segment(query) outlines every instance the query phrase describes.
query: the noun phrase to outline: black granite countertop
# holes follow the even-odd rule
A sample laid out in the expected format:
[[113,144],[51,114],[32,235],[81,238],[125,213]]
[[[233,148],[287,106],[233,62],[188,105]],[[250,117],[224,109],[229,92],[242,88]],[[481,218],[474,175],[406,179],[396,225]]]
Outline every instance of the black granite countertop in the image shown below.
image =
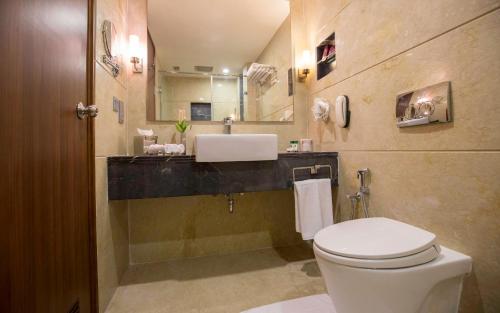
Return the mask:
[[308,152],[306,153],[280,153],[277,160],[261,161],[229,162],[196,162],[194,155],[165,156],[113,156],[107,158],[108,168],[108,195],[110,200],[136,199],[166,197],[265,191],[289,189],[293,184],[293,169],[299,167],[308,167],[316,165],[323,165],[316,174],[311,174],[309,170],[296,170],[296,180],[301,180],[313,178],[332,178],[332,186],[338,186],[338,175],[337,152]]
[[[107,157],[109,163],[109,159],[113,162],[127,162],[158,161],[195,161],[196,158],[195,155],[117,155]],[[292,158],[296,158],[307,159],[313,157],[337,157],[339,152],[286,152],[278,154],[278,159]],[[222,163],[233,163],[231,162],[219,162]]]

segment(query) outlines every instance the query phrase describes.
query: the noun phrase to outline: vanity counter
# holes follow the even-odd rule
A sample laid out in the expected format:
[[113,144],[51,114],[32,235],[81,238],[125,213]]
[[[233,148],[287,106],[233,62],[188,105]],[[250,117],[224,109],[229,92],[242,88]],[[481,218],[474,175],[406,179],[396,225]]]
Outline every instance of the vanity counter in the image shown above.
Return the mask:
[[329,178],[331,167],[332,186],[338,186],[338,173],[337,152],[311,152],[309,153],[280,153],[277,160],[269,161],[225,162],[212,163],[196,162],[194,155],[184,156],[113,156],[107,158],[108,172],[108,192],[109,200],[138,199],[183,196],[237,193],[290,189],[293,184],[293,169],[298,167],[325,166],[317,169],[317,174],[313,174],[307,169],[296,170],[296,180],[302,180],[312,178]]

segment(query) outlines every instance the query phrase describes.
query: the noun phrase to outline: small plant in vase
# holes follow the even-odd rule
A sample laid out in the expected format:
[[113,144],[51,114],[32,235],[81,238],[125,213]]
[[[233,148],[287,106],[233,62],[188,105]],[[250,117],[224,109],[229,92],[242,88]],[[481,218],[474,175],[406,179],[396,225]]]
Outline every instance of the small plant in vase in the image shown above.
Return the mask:
[[180,144],[184,145],[184,154],[185,154],[187,149],[186,138],[186,131],[189,129],[191,129],[191,125],[184,119],[180,120],[175,124],[176,129],[180,134]]

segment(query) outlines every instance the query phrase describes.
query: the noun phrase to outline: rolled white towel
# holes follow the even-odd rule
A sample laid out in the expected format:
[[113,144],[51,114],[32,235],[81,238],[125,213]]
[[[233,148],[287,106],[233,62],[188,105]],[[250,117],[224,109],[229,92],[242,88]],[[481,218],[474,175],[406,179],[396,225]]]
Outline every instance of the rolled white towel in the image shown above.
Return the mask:
[[257,63],[252,63],[247,72],[247,76],[250,80],[254,76],[256,71],[257,71],[259,64]]
[[168,154],[180,154],[184,153],[185,149],[184,145],[182,144],[166,144],[164,148],[164,152]]
[[183,144],[179,144],[178,147],[178,152],[179,154],[183,154],[185,151],[185,146]]
[[164,145],[157,144],[153,144],[148,146],[147,145],[146,152],[148,154],[154,155],[156,154],[163,153],[165,148],[164,149]]

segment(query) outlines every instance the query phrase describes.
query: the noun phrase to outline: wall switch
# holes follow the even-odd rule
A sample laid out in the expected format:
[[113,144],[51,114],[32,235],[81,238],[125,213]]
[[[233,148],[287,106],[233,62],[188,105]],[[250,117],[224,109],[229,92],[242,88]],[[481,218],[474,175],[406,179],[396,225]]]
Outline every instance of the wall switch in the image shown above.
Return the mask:
[[124,102],[122,101],[118,101],[118,122],[121,124],[125,123],[124,122],[124,117],[125,113]]
[[125,123],[124,122],[124,117],[125,113],[124,102],[113,96],[113,110],[114,112],[118,112],[118,122],[121,124]]
[[114,97],[113,98],[113,111],[115,112],[119,112],[119,104],[120,100],[118,98]]

